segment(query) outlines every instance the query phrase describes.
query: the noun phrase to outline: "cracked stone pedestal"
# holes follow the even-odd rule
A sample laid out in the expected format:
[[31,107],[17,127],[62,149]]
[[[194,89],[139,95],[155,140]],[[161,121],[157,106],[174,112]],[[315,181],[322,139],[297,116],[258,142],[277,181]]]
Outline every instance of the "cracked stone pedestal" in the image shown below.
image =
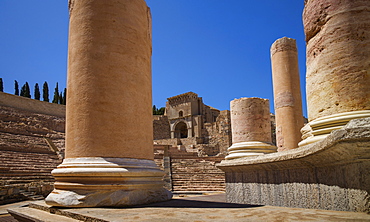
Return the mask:
[[370,68],[370,33],[369,29],[370,23],[370,14],[368,10],[370,6],[370,1],[366,0],[360,0],[356,1],[348,0],[339,1],[327,0],[309,0],[305,2],[303,18],[307,47],[307,62],[306,83],[309,124],[302,129],[303,137],[303,141],[299,143],[299,146],[310,144],[321,140],[328,136],[331,131],[337,129],[342,128],[349,120],[359,118],[370,117],[370,76],[369,72]]
[[228,155],[224,158],[227,160],[244,157],[250,157],[269,153],[276,152],[276,148],[271,141],[271,130],[269,106],[269,102],[267,99],[255,98],[239,98],[241,99],[236,99],[230,102],[230,106],[232,134],[232,139],[233,143],[231,147],[228,148]]
[[151,18],[149,9],[144,0],[128,1],[124,0],[112,1],[90,0],[71,0],[69,5],[70,9],[69,43],[68,60],[68,86],[66,114],[66,141],[65,160],[52,173],[56,180],[54,191],[45,199],[46,203],[53,206],[72,207],[80,207],[127,206],[169,200],[173,195],[164,188],[162,178],[164,174],[155,164],[153,150],[151,72]]
[[162,178],[164,174],[153,161],[149,160],[126,158],[116,158],[86,157],[84,158],[67,158],[52,173],[56,179],[54,191],[45,199],[47,204],[55,206],[72,207],[91,207],[110,206],[114,207],[134,205],[161,201],[165,201],[171,198],[171,194],[163,188],[163,183]]

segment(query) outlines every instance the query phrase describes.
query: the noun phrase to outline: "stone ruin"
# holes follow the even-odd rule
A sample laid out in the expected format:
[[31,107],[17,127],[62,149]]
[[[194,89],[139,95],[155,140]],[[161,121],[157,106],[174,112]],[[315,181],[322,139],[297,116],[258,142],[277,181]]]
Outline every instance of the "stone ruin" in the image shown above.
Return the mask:
[[[228,157],[217,166],[226,173],[226,193],[228,202],[294,207],[370,212],[369,152],[370,142],[370,78],[369,74],[370,58],[368,47],[370,39],[368,10],[370,2],[363,0],[356,1],[306,0],[303,18],[307,45],[307,92],[309,123],[302,128],[303,140],[296,145],[297,128],[302,125],[301,116],[297,116],[297,121],[291,121],[290,114],[286,122],[277,121],[279,152],[267,154],[273,149],[265,129],[260,132],[267,137],[245,137],[233,142]],[[67,110],[67,124],[66,157],[53,173],[56,178],[55,189],[45,201],[54,206],[81,207],[110,206],[123,206],[168,200],[171,196],[162,186],[161,178],[164,173],[155,166],[153,157],[149,151],[150,143],[137,137],[137,129],[146,137],[151,137],[150,94],[150,18],[148,9],[143,1],[114,7],[105,2],[74,1],[71,15],[69,53],[69,94]],[[289,39],[283,39],[272,46],[273,75],[286,80],[296,78],[295,57],[294,48]],[[299,113],[299,90],[292,88],[292,84],[283,84],[274,80],[275,108],[281,113]],[[170,121],[170,138],[193,137],[200,135],[193,125],[197,120],[193,113],[177,109],[174,113],[179,120]],[[109,102],[118,101],[113,95],[112,101],[101,101],[105,106],[93,102],[86,93],[91,85],[79,86],[83,80],[90,80],[96,85],[108,90],[124,87],[127,94],[120,105],[114,106]],[[258,153],[251,146],[240,149],[231,149],[235,144],[254,141],[270,144],[268,150]],[[137,55],[141,60],[132,60],[125,54],[116,54],[112,57],[99,50],[113,50],[117,47],[128,50],[130,55]],[[128,70],[123,86],[113,84],[107,80],[115,79],[118,70]],[[126,124],[136,129],[128,135],[120,134],[118,128]],[[94,31],[96,41],[88,41],[89,37],[80,32],[84,29]],[[148,110],[147,115],[137,122],[134,114],[138,110]],[[114,35],[120,32],[125,33],[126,29],[135,30],[135,39],[129,32],[124,39]],[[233,132],[233,138],[237,138],[240,132],[247,135],[242,126]],[[291,67],[282,77],[280,68],[281,63]],[[261,114],[255,106],[246,119]],[[117,118],[118,109],[128,113],[127,118]],[[83,16],[92,13],[100,15],[95,18]],[[196,97],[189,94],[188,98],[194,103]],[[98,17],[114,19],[112,23]],[[128,16],[126,20],[119,20],[120,16]],[[82,87],[81,93],[72,89]],[[107,28],[118,32],[106,32]],[[279,43],[286,44],[279,49]],[[290,135],[285,132],[294,129]],[[102,26],[104,30],[95,30]],[[265,121],[258,126],[266,125]]]
[[193,152],[198,152],[200,156],[214,156],[218,154],[226,153],[227,146],[230,146],[231,142],[230,115],[228,110],[220,111],[204,104],[201,97],[198,97],[197,93],[190,92],[168,98],[167,100],[165,112],[164,116],[154,116],[155,119],[153,123],[154,135],[154,145],[170,145],[184,151]]

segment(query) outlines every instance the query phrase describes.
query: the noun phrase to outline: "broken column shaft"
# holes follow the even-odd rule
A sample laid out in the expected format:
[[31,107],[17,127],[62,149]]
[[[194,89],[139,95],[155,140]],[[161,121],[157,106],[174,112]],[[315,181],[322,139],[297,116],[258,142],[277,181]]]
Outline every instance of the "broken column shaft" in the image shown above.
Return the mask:
[[54,191],[46,199],[46,203],[54,206],[77,207],[124,206],[167,200],[171,195],[163,187],[162,177],[164,173],[154,164],[151,101],[152,97],[151,88],[151,21],[150,12],[144,0],[132,1],[121,0],[117,1],[83,0],[72,1],[70,7],[69,45],[68,58],[68,99],[66,118],[66,158],[52,173],[56,179]]
[[271,144],[271,125],[269,107],[269,100],[258,98],[239,98],[241,99],[236,99],[230,102],[231,123],[232,131],[232,146],[228,148],[228,155],[224,158],[227,160],[243,157],[247,157],[266,154],[269,153],[276,152],[276,147]]
[[274,100],[276,124],[276,140],[278,151],[282,151],[297,148],[298,144],[301,140],[301,135],[300,131],[304,123],[302,109],[302,105],[299,74],[297,49],[295,40],[290,38],[284,37],[275,41],[271,47],[272,76],[273,77]]

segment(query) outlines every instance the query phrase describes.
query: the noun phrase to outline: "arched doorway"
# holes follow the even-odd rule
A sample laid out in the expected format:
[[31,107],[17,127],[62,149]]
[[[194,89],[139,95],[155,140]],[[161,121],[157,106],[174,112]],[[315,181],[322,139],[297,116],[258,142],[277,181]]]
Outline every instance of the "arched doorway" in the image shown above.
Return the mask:
[[180,122],[176,125],[175,130],[175,138],[187,138],[188,136],[188,131],[187,126],[185,122]]

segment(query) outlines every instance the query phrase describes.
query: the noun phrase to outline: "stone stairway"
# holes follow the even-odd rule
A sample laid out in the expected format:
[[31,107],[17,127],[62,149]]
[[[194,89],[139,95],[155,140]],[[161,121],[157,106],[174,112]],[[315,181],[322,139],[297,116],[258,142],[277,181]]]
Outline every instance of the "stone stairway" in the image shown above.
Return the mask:
[[15,184],[28,183],[43,180],[41,181],[48,182],[53,182],[54,180],[50,172],[58,166],[61,162],[57,155],[52,153],[27,153],[15,151],[3,150],[0,153],[0,180],[7,184]]
[[169,147],[167,156],[168,155],[171,162],[167,167],[171,168],[163,169],[163,158],[164,154],[163,147],[159,146],[155,146],[155,161],[158,166],[167,173],[168,178],[164,179],[167,183],[166,186],[174,192],[219,192],[225,192],[225,173],[219,169],[214,165],[224,159],[224,157],[217,157],[213,156],[209,157],[199,157],[196,149],[190,150],[180,149],[183,147]]
[[221,161],[217,158],[211,157],[210,158],[204,157],[198,157],[194,158],[189,158],[183,159],[173,158],[171,159],[172,177],[172,185],[173,191],[177,192],[190,191],[225,191],[225,179],[224,172],[215,167],[215,163]]

